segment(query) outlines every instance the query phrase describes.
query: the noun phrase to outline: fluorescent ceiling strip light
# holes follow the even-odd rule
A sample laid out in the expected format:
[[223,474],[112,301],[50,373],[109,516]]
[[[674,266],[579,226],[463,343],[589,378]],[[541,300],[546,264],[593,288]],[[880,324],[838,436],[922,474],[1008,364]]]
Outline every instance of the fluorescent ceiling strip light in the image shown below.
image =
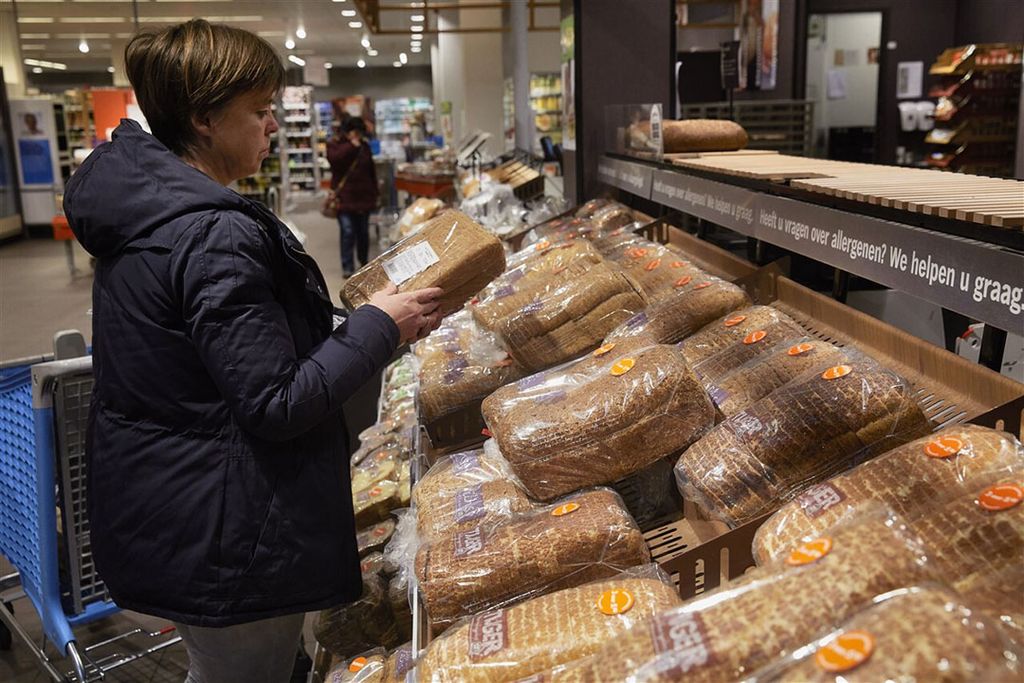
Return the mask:
[[18,17],[17,21],[18,23],[33,24],[47,24],[54,23],[55,19],[51,17]]
[[340,14],[344,17],[352,17],[356,16],[357,12],[354,10],[342,10]]
[[108,39],[114,36],[109,33],[59,33],[54,36],[59,39],[83,39],[81,38],[90,39]]
[[306,62],[305,60],[293,54],[288,56],[288,60],[300,66],[305,66]]
[[58,19],[60,23],[120,23],[127,21],[124,17],[61,17]]
[[66,70],[67,68],[66,64],[54,62],[46,60],[39,60],[28,58],[22,60],[26,65],[44,67],[59,70]]
[[358,29],[363,27],[363,25],[361,21],[350,21],[348,24],[349,27],[354,29]]
[[424,21],[424,15],[418,14],[416,15],[412,15],[410,19],[411,21],[415,23]]
[[24,44],[21,46],[21,50],[25,51],[40,50],[46,50],[48,46],[41,44]]
[[20,36],[23,39],[49,39],[52,35],[48,33],[21,33]]

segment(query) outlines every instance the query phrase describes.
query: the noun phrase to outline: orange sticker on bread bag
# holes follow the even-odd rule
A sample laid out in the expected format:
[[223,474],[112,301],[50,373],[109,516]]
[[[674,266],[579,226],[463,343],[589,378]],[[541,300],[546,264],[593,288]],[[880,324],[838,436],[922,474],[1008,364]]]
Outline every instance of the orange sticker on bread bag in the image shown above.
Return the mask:
[[674,284],[675,288],[683,287],[691,282],[692,278],[691,276],[683,276],[677,280]]
[[670,264],[672,268],[681,268],[686,266],[688,264],[684,261],[675,261]]
[[792,566],[800,566],[814,563],[829,553],[832,548],[832,541],[830,537],[820,537],[820,538],[804,543],[793,550],[786,560],[786,564]]
[[757,330],[747,335],[743,340],[744,344],[748,345],[756,343],[764,339],[767,335],[766,331],[762,330]]
[[631,609],[635,601],[631,592],[624,589],[613,589],[602,592],[596,601],[596,605],[601,612],[606,615],[613,616],[625,613]]
[[991,486],[982,491],[978,498],[978,505],[986,510],[995,512],[1010,509],[1021,503],[1024,498],[1024,488],[1013,483],[1004,483]]
[[649,272],[654,270],[658,268],[661,264],[661,259],[653,259],[645,265],[645,270]]
[[947,458],[958,453],[964,446],[963,442],[958,438],[950,436],[938,437],[927,443],[924,448],[924,453],[928,456],[934,458]]
[[806,342],[795,345],[791,347],[786,351],[789,356],[796,356],[801,355],[810,351],[813,349],[813,344]]
[[741,323],[746,320],[747,316],[745,315],[738,315],[726,319],[723,323],[725,327],[732,327]]
[[546,240],[542,240],[544,241],[538,242],[535,246],[535,251],[541,251],[551,246],[550,241]]
[[821,376],[824,380],[834,380],[845,376],[852,372],[852,368],[848,365],[839,365],[828,368]]
[[369,495],[371,497],[376,497],[380,495],[382,493],[382,489],[379,487],[375,487],[370,490]]
[[364,668],[367,663],[367,658],[360,656],[353,660],[350,664],[348,668],[350,672],[357,672]]
[[609,342],[601,346],[593,352],[593,357],[599,357],[608,353],[617,345],[613,342]]
[[838,673],[848,671],[860,665],[869,659],[875,647],[874,637],[868,632],[863,630],[851,630],[839,635],[830,643],[819,648],[815,656],[815,662],[823,670],[830,673]]
[[706,281],[699,284],[695,285],[694,289],[697,290],[703,289],[707,287],[711,286],[712,282],[708,281]]
[[575,502],[570,502],[559,506],[551,511],[552,516],[560,517],[571,513],[579,509],[580,505]]
[[614,376],[620,376],[628,372],[635,366],[635,359],[626,357],[619,360],[614,363],[609,373]]

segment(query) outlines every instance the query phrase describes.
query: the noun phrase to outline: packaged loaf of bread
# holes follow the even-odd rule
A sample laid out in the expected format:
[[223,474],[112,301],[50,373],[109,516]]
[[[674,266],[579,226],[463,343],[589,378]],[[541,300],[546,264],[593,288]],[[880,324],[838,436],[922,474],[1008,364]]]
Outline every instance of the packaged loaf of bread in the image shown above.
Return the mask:
[[628,319],[608,335],[604,341],[617,343],[629,339],[643,340],[652,344],[674,344],[694,333],[709,323],[735,310],[749,306],[750,301],[745,292],[736,285],[712,276],[706,276],[698,280],[688,279],[684,276],[673,294],[651,303],[647,308]]
[[862,354],[851,352],[847,363],[831,367],[821,373],[817,369],[779,389],[717,425],[680,457],[674,470],[682,495],[700,505],[708,514],[734,527],[777,509],[810,486],[892,448],[930,433],[932,426],[915,401],[912,389],[903,378]]
[[746,365],[757,365],[761,359],[780,351],[787,351],[802,342],[805,338],[803,330],[796,330],[784,323],[756,330],[722,349],[712,356],[693,365],[694,371],[701,379],[707,389],[717,388],[717,383]]
[[497,330],[513,359],[522,367],[531,371],[543,370],[581,355],[597,347],[606,334],[647,305],[646,298],[635,281],[616,267],[598,262],[578,277],[540,295],[516,314],[503,320]]
[[426,222],[435,217],[444,207],[444,203],[438,199],[422,197],[417,199],[406,208],[399,220],[399,234],[403,238],[420,230]]
[[593,489],[576,493],[551,505],[521,514],[510,521],[487,530],[475,528],[429,542],[420,547],[415,557],[415,571],[421,595],[435,630],[439,632],[458,619],[484,610],[507,607],[530,598],[611,576],[627,568],[648,563],[650,554],[642,534],[626,510],[618,495],[607,489]]
[[618,202],[609,198],[594,198],[586,202],[577,209],[574,215],[581,218],[588,218],[592,216],[597,212],[610,206],[623,206]]
[[365,461],[369,460],[368,467],[373,463],[392,458],[401,459],[408,459],[411,453],[414,429],[410,428],[369,437],[363,440],[356,452],[351,455],[351,466],[360,466]]
[[[726,417],[731,416],[781,387],[810,371],[818,370],[823,371],[829,367],[842,364],[848,358],[845,351],[831,343],[805,337],[774,346],[767,352],[757,355],[741,365],[736,366],[714,381],[707,381],[706,388],[719,411]],[[754,344],[767,342],[763,340]]]
[[427,424],[480,400],[497,388],[526,375],[526,370],[518,364],[498,342],[494,335],[478,327],[473,323],[467,335],[452,343],[441,353],[434,354],[422,362],[420,371],[419,402],[421,419]]
[[794,547],[786,558],[755,569],[619,635],[593,655],[542,673],[544,683],[554,682],[613,681],[712,683],[737,680],[804,645],[833,623],[856,613],[881,593],[933,578],[920,545],[897,516],[878,506],[853,521],[838,525],[822,538]]
[[387,594],[399,638],[404,640],[412,637],[412,614],[409,593],[408,572],[403,568],[388,580]]
[[751,336],[759,336],[759,332],[772,333],[773,338],[801,337],[807,333],[791,317],[772,307],[756,305],[729,313],[710,323],[684,341],[682,347],[686,358],[691,367],[696,367],[721,351]]
[[975,576],[995,575],[1024,563],[1024,473],[1019,471],[1012,477],[977,488],[908,520],[908,525],[922,540],[927,548],[934,556],[933,562],[937,571],[955,588],[971,585]]
[[904,587],[879,596],[872,604],[837,627],[755,674],[750,680],[757,683],[870,683],[884,681],[963,683],[1008,683],[1021,681],[1020,655],[997,622],[993,622],[949,590],[937,585]]
[[655,302],[664,297],[670,296],[684,287],[693,287],[707,280],[711,276],[691,263],[679,257],[665,246],[651,241],[637,235],[629,235],[613,242],[606,242],[604,251],[605,257],[619,266],[639,283],[650,300]]
[[444,457],[433,466],[415,486],[414,497],[418,532],[421,538],[428,539],[479,526],[488,527],[507,520],[517,514],[531,509],[533,505],[504,459],[497,455],[479,449]]
[[653,565],[645,565],[610,578],[534,598],[507,608],[485,611],[463,620],[432,641],[417,665],[417,680],[423,683],[465,683],[497,681],[514,681],[565,662],[588,656],[629,629],[637,627],[656,614],[679,605],[681,600],[670,578]]
[[342,659],[333,664],[324,677],[324,683],[384,683],[384,677],[386,657],[384,648],[378,647],[354,657]]
[[353,495],[353,505],[355,516],[356,528],[361,529],[372,524],[386,520],[391,511],[400,507],[399,487],[397,481],[387,480],[382,480],[370,488]]
[[383,554],[379,551],[374,551],[369,553],[361,560],[360,565],[361,575],[381,576],[383,573],[384,561]]
[[522,382],[506,385],[484,400],[482,407],[484,419],[503,456],[531,496],[544,501],[587,486],[612,483],[690,445],[714,424],[714,408],[676,346],[657,345],[621,352],[611,344],[599,363],[575,364],[543,373],[527,386]]
[[756,533],[753,545],[755,559],[761,564],[784,553],[794,542],[819,535],[829,527],[875,501],[889,505],[898,513],[908,518],[916,518],[952,499],[970,494],[988,484],[1004,480],[1024,471],[1024,449],[1015,438],[1003,432],[976,425],[958,424],[895,448],[846,472],[809,488],[770,517]]
[[[733,151],[745,148],[748,142],[748,135],[741,125],[729,120],[707,119],[694,119],[678,120],[664,119],[662,123],[663,152],[667,154],[672,153],[726,151]],[[649,131],[649,125],[645,122],[643,126]]]
[[1024,563],[1018,563],[993,572],[976,572],[956,582],[957,590],[972,607],[992,620],[1001,623],[1007,634],[1018,647],[1024,647]]
[[405,683],[408,674],[413,670],[416,660],[415,654],[413,652],[411,643],[407,643],[391,651],[388,656],[385,662],[384,671],[384,683]]
[[321,610],[314,624],[314,634],[318,642],[336,657],[346,659],[373,648],[392,648],[400,643],[383,579],[376,575],[363,575],[363,595],[355,602]]
[[351,468],[352,486],[353,495],[356,495],[386,480],[396,482],[398,481],[398,469],[400,461],[395,455],[378,460],[372,457],[365,458],[362,462]]
[[382,549],[390,539],[395,530],[396,525],[394,519],[387,519],[363,529],[357,533],[357,544],[360,556],[364,556],[374,551]]
[[420,231],[400,241],[376,258],[346,281],[342,291],[342,299],[348,307],[353,308],[368,302],[374,293],[392,284],[397,285],[400,291],[410,291],[430,287],[441,287],[440,308],[446,315],[457,311],[475,294],[505,269],[504,251],[499,239],[460,212],[448,211],[428,222]]

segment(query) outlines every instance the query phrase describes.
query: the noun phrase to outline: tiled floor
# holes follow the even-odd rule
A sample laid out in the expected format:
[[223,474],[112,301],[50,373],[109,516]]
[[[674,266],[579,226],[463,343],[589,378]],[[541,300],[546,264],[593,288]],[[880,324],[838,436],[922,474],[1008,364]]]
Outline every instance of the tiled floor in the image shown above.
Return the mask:
[[[27,239],[0,244],[0,362],[52,353],[52,336],[59,330],[78,329],[91,341],[90,317],[92,276],[88,255],[76,243],[73,254],[78,273],[72,274],[69,269],[64,244],[42,239]],[[320,263],[335,302],[342,279],[338,243],[338,224],[312,211],[290,214],[289,218],[306,236],[306,250]],[[183,681],[187,667],[187,654],[179,644],[110,672],[105,680],[119,683]],[[80,642],[87,645],[133,629],[157,630],[167,624],[162,620],[134,613],[124,612],[75,631]],[[0,651],[0,681],[7,683],[43,683],[49,680],[25,644],[16,639],[10,651]],[[14,601],[15,616],[37,644],[41,641],[41,624],[27,598]],[[150,647],[160,641],[134,638],[100,651],[99,657],[118,652],[126,654]],[[305,638],[307,650],[312,652],[312,616],[307,616]],[[11,573],[13,568],[0,556],[0,578]],[[56,662],[58,671],[69,671],[72,667],[69,659]],[[47,650],[49,657],[57,656],[51,645]]]

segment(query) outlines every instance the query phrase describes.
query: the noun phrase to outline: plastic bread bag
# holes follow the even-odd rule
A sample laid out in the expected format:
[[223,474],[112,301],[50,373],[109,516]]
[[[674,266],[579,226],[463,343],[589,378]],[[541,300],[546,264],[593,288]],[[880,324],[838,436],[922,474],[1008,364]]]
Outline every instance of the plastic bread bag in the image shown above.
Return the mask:
[[324,683],[383,683],[386,657],[386,650],[381,647],[376,647],[351,658],[344,658],[333,664],[324,677]]
[[394,618],[386,593],[386,587],[383,579],[374,575],[363,575],[363,595],[355,602],[319,611],[313,630],[318,642],[336,657],[345,659],[370,649],[379,647],[392,648],[401,642],[398,637]]
[[400,236],[404,238],[422,228],[424,223],[432,218],[445,207],[441,200],[422,197],[417,199],[403,212],[398,224]]
[[653,301],[672,296],[679,289],[696,287],[710,280],[711,276],[688,261],[680,257],[663,245],[652,242],[639,236],[634,235],[614,242],[605,242],[603,252],[608,259],[616,263],[627,273],[638,281],[649,298]]
[[399,504],[402,506],[409,506],[411,503],[411,462],[407,460],[400,464],[398,472],[399,496]]
[[588,656],[626,631],[639,625],[662,611],[678,606],[682,602],[670,578],[655,565],[644,565],[605,579],[537,597],[507,608],[482,612],[459,622],[430,644],[416,666],[417,679],[424,683],[484,683],[497,680],[517,680],[565,662]]
[[413,670],[416,662],[416,657],[412,649],[411,643],[405,643],[388,654],[385,664],[384,671],[384,683],[404,683]]
[[424,339],[412,344],[411,351],[417,361],[417,382],[422,371],[421,367],[423,362],[436,354],[441,353],[455,343],[460,343],[468,333],[468,327],[472,321],[471,313],[464,309],[443,319],[439,327],[431,333]]
[[976,681],[1011,683],[1021,680],[1020,652],[1007,637],[1000,625],[990,620],[954,593],[937,584],[902,588],[878,596],[871,605],[822,636],[797,649],[790,655],[766,667],[747,680],[758,683],[874,683],[878,681],[969,683]]
[[[766,352],[753,354],[752,358],[741,365],[735,366],[713,382],[706,380],[705,386],[719,411],[726,417],[733,415],[776,390],[810,371],[818,370],[822,372],[829,367],[844,363],[848,357],[846,351],[830,343],[806,337],[792,339],[772,346]],[[770,344],[770,340],[762,339],[751,346]],[[710,360],[717,359],[724,351]],[[751,340],[760,336],[755,334]]]
[[[806,339],[803,330],[796,331],[784,323],[783,325],[770,325],[750,333],[741,339],[722,349],[712,356],[695,364],[694,371],[708,390],[715,386],[727,376],[737,372],[741,368],[747,365],[757,365],[761,360],[781,351],[788,351]],[[793,380],[802,373],[794,373]]]
[[974,491],[953,499],[908,521],[908,525],[922,540],[934,557],[935,570],[955,589],[968,588],[980,577],[999,574],[1024,563],[1024,488],[1024,474],[1018,471],[1014,476],[998,482],[977,487]]
[[754,537],[753,554],[759,564],[783,554],[793,543],[818,535],[829,527],[875,501],[889,505],[898,513],[909,518],[916,518],[951,499],[971,493],[989,483],[994,483],[1024,472],[1024,447],[1013,437],[1003,432],[967,423],[951,426],[891,450],[850,470],[809,488],[781,508],[761,526]]
[[387,594],[395,622],[399,638],[404,639],[412,638],[412,615],[409,592],[408,571],[403,568],[389,579]]
[[[580,276],[595,264],[603,260],[600,254],[586,242],[579,241],[544,249],[536,257],[508,270],[494,281],[470,302],[469,309],[475,321],[485,329],[496,330],[502,320],[518,311],[544,292]],[[541,247],[546,243],[539,243],[536,247]]]
[[595,348],[610,331],[647,305],[647,300],[636,282],[613,266],[600,263],[593,266],[578,277],[537,297],[535,301],[525,306],[516,314],[503,320],[498,331],[512,358],[522,367],[531,371],[543,370],[581,355]]
[[457,311],[475,294],[505,269],[504,250],[498,238],[486,231],[464,214],[456,211],[448,211],[426,223],[420,231],[402,240],[376,258],[346,281],[340,297],[350,309],[369,301],[373,294],[393,283],[403,292],[438,286],[444,291],[440,299],[442,312],[446,315]]
[[421,367],[419,401],[421,418],[425,423],[429,423],[482,399],[495,389],[524,375],[526,371],[515,362],[498,342],[496,336],[473,325],[472,332],[457,343],[452,343],[443,354],[437,354],[424,361]]
[[369,436],[362,440],[360,446],[351,458],[352,465],[357,466],[367,459],[377,462],[388,457],[395,457],[400,459],[407,458],[413,444],[414,427],[410,426],[400,431],[395,431]]
[[[375,486],[384,481],[398,482],[400,460],[395,456],[388,456],[379,460],[374,457],[367,457],[359,464],[351,468],[352,473],[351,487],[354,496]],[[379,453],[386,456],[389,451],[379,451]]]
[[383,576],[384,564],[384,559],[383,554],[379,551],[374,551],[367,554],[360,562],[360,570],[362,575],[379,576]]
[[599,681],[717,683],[741,678],[804,645],[829,626],[859,611],[880,593],[934,579],[921,545],[898,517],[882,507],[878,507],[834,528],[824,537],[792,548],[786,558],[751,570],[709,592],[689,600],[624,633],[591,656],[542,673],[544,682]]
[[386,574],[391,575],[396,574],[404,568],[411,568],[421,540],[416,529],[416,518],[415,511],[409,508],[395,510],[392,514],[397,521],[395,530],[383,552],[384,558],[384,570]]
[[864,355],[851,351],[848,362],[820,372],[815,370],[781,388],[718,424],[679,458],[674,472],[682,495],[730,526],[737,526],[772,511],[796,497],[807,488],[887,450],[930,433],[933,427],[914,399],[914,391],[903,378]]
[[751,335],[758,336],[760,332],[771,333],[773,337],[784,338],[804,336],[806,333],[798,323],[784,313],[770,306],[755,305],[747,308],[734,311],[710,323],[684,341],[682,347],[688,362],[695,367],[736,342],[740,342]]
[[370,488],[353,495],[353,505],[357,530],[369,525],[386,520],[391,511],[400,507],[399,485],[396,481],[388,480],[382,480]]
[[724,280],[711,276],[695,279],[684,276],[677,280],[674,293],[650,304],[647,308],[626,320],[606,337],[605,342],[616,342],[628,339],[643,339],[652,344],[669,344],[676,343],[696,332],[709,323],[733,311],[750,305],[750,300],[742,289]]
[[957,582],[957,589],[964,599],[981,613],[994,621],[1001,623],[1007,634],[1019,648],[1024,648],[1024,564],[1016,564],[995,572],[976,573]]
[[533,504],[503,458],[494,452],[493,442],[488,440],[489,449],[464,452],[444,457],[433,466],[417,484],[413,495],[418,533],[423,538],[432,538],[479,526],[488,527],[507,520],[517,514],[531,509]]
[[390,518],[367,527],[357,532],[357,545],[360,556],[364,557],[372,552],[382,550],[390,540],[396,529],[396,521]]
[[475,528],[424,544],[416,553],[415,572],[421,596],[437,633],[459,618],[489,609],[507,607],[526,599],[613,575],[625,569],[650,562],[650,554],[643,536],[616,493],[600,488],[576,493],[553,504],[519,515],[508,522],[486,530]]
[[608,207],[613,206],[623,207],[624,206],[610,198],[596,198],[587,201],[575,211],[574,216],[581,218],[589,218],[593,216],[599,211]]
[[521,384],[506,385],[484,400],[482,410],[485,421],[500,450],[530,495],[540,500],[549,500],[580,488],[614,482],[690,445],[714,424],[714,408],[678,349],[668,345],[654,345],[621,353],[614,349],[603,357],[603,362],[548,372],[539,383],[523,388]]

